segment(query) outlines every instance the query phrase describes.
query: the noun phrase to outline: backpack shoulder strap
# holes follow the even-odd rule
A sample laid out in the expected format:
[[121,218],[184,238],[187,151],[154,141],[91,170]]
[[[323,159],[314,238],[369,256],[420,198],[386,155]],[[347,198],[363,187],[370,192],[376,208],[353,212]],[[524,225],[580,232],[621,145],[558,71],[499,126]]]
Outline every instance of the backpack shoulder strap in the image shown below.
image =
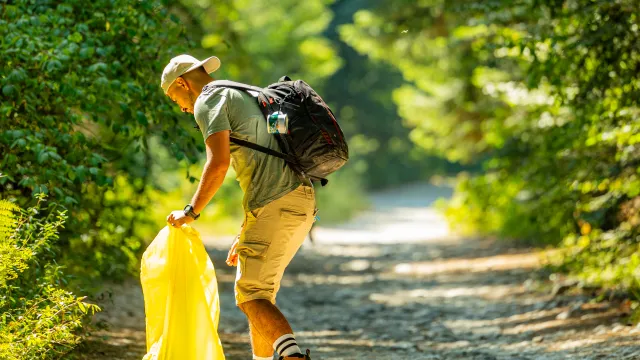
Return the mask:
[[298,160],[294,157],[290,155],[256,144],[230,135],[230,141],[240,146],[246,147],[263,153],[283,159],[300,178],[304,183],[304,179],[307,178],[312,181],[319,181],[323,187],[328,183],[328,179],[314,177],[304,174],[298,169],[299,165]]
[[226,80],[216,80],[214,81],[209,83],[208,86],[217,87],[224,87],[238,89],[238,90],[251,91],[262,92],[263,88],[242,83]]
[[265,116],[273,111],[268,97],[274,97],[270,90],[242,83],[226,80],[215,80],[217,81],[210,82],[207,86],[214,88],[222,87],[225,88],[231,88],[247,92],[252,91],[257,92],[258,103],[263,105],[260,108]]
[[297,165],[297,159],[294,157],[283,153],[251,142],[232,136],[230,136],[230,141],[240,146],[243,146],[266,154],[280,158],[293,165]]

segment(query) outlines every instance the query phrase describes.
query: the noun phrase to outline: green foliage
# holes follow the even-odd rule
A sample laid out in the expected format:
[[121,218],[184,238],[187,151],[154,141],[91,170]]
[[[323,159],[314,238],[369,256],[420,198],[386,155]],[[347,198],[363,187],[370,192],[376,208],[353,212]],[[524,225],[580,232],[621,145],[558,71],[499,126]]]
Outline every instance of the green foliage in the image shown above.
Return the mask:
[[34,194],[48,194],[50,208],[60,207],[68,210],[69,218],[59,244],[65,248],[65,261],[73,272],[118,277],[129,271],[134,271],[143,238],[136,225],[145,223],[144,210],[149,206],[148,191],[155,186],[151,171],[153,148],[149,146],[152,136],[158,137],[177,159],[196,161],[197,144],[183,125],[189,124],[166,99],[159,87],[159,76],[166,61],[189,43],[183,27],[170,19],[168,11],[159,1],[34,1],[20,0],[2,4],[0,11],[0,34],[4,40],[0,44],[0,87],[2,91],[0,142],[1,159],[0,196],[14,201],[23,208],[34,203]]
[[[9,360],[32,359],[56,359],[67,353],[80,342],[79,332],[87,318],[100,309],[95,305],[86,302],[60,286],[68,280],[52,259],[52,250],[58,237],[58,230],[63,227],[66,217],[66,211],[58,211],[54,218],[53,213],[43,219],[39,218],[40,202],[34,207],[24,210],[12,203],[5,200],[0,200],[0,315],[0,358]],[[44,196],[39,196],[39,201],[44,201]]]
[[365,188],[361,176],[355,171],[353,166],[349,166],[327,177],[330,182],[325,188],[320,186],[315,187],[319,221],[316,223],[320,226],[343,223],[349,220],[362,211],[367,209],[370,205],[367,198]]
[[408,83],[397,87],[393,95],[399,114],[409,126],[413,128],[409,136],[414,143],[430,153],[439,155],[453,162],[471,163],[489,149],[502,144],[504,128],[515,121],[507,119],[513,115],[508,95],[517,89],[502,88],[495,85],[514,80],[512,75],[521,67],[518,62],[506,57],[498,62],[488,48],[494,46],[498,37],[518,37],[518,30],[503,34],[494,22],[498,15],[491,12],[493,5],[480,5],[469,6],[467,1],[439,1],[425,2],[403,1],[383,1],[378,8],[358,11],[355,15],[353,24],[345,25],[340,28],[341,38],[361,53],[366,54],[373,59],[391,64],[401,72]]
[[408,139],[409,131],[400,117],[392,96],[393,90],[401,86],[404,82],[401,72],[385,62],[372,59],[358,53],[342,39],[338,30],[351,21],[354,14],[360,9],[374,6],[382,1],[362,1],[336,2],[332,4],[331,9],[335,14],[334,19],[325,35],[336,44],[339,56],[344,59],[344,64],[333,76],[326,80],[323,89],[323,96],[337,115],[342,127],[349,139],[350,151],[350,167],[360,178],[360,183],[368,189],[394,186],[424,178],[447,169],[447,163],[427,153]]
[[[223,184],[207,207],[201,212],[201,216],[195,224],[200,233],[204,236],[217,235],[237,234],[243,220],[242,198],[243,194],[235,178],[235,172],[231,168],[225,178]],[[160,228],[166,225],[166,217],[172,211],[181,209],[190,201],[199,184],[186,182],[183,175],[184,169],[167,171],[163,174],[163,180],[166,185],[163,191],[155,192],[152,197],[153,206],[148,213],[149,218],[154,221],[154,227],[149,231],[153,235]],[[194,177],[199,177],[203,169],[203,161],[190,167],[189,171]]]
[[535,0],[471,2],[465,1],[407,1],[383,1],[378,8],[357,12],[353,24],[341,28],[341,37],[361,53],[395,66],[410,83],[398,88],[394,95],[401,116],[414,128],[410,136],[417,145],[452,161],[483,165],[483,173],[462,176],[454,198],[446,211],[452,220],[467,230],[560,245],[565,248],[565,268],[595,284],[637,290],[639,286],[638,259],[638,211],[640,207],[639,144],[640,55],[637,48],[640,23],[637,10],[640,4],[637,0]]
[[532,199],[531,194],[528,190],[528,183],[505,172],[490,172],[482,176],[471,176],[465,173],[458,175],[456,190],[452,199],[439,205],[451,223],[455,225],[457,231],[466,235],[480,233],[488,235],[493,235],[538,245],[551,244],[556,244],[565,236],[572,233],[575,229],[573,222],[566,220],[571,217],[575,202],[568,198],[561,198],[565,195],[551,192],[542,194],[538,199]]
[[[27,268],[27,261],[31,253],[31,248],[15,248],[15,245],[7,241],[3,241],[0,245],[0,270],[0,286],[5,286],[7,281],[17,278],[18,274]],[[11,236],[14,230],[15,222],[13,214],[20,209],[16,205],[5,200],[0,200],[0,238],[7,239]]]
[[179,15],[195,29],[196,35],[200,35],[202,48],[200,52],[203,57],[214,54],[223,59],[223,65],[214,77],[226,77],[238,81],[243,81],[263,86],[274,82],[283,75],[288,75],[293,78],[302,78],[314,86],[335,72],[342,64],[341,58],[337,56],[334,45],[321,35],[333,18],[325,0],[310,0],[306,1],[288,0],[279,1],[276,7],[273,3],[254,0],[199,1],[192,0],[183,0],[178,4],[174,5]]

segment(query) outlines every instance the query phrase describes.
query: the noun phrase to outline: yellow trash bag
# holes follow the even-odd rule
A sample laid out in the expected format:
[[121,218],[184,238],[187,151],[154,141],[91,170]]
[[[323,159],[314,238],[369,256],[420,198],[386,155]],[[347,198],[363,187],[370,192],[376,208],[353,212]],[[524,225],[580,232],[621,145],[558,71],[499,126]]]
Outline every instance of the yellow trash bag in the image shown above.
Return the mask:
[[141,269],[141,282],[144,296],[146,319],[146,337],[147,353],[142,360],[221,360],[225,358],[218,334],[219,310],[219,301],[217,283],[214,267],[196,230],[184,224],[180,229],[169,226],[164,227],[143,254]]

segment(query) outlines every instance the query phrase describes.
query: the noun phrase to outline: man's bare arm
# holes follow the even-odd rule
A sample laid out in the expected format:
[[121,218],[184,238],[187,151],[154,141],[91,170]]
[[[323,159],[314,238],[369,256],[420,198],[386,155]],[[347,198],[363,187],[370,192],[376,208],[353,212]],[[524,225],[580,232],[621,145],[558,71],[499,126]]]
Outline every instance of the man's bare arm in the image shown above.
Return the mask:
[[194,208],[194,212],[199,214],[211,200],[222,184],[228,169],[230,162],[230,130],[217,132],[211,135],[205,140],[207,158],[199,185],[192,199],[191,204]]

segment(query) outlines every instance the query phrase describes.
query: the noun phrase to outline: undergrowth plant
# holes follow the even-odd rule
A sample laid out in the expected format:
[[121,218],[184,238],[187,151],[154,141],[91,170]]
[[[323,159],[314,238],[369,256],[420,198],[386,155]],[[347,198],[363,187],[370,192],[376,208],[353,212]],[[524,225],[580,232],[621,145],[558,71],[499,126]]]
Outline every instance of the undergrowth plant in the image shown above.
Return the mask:
[[55,211],[44,217],[39,213],[46,198],[40,195],[36,206],[23,210],[13,203],[0,198],[0,359],[12,360],[35,359],[58,359],[70,351],[79,343],[85,322],[100,308],[96,305],[85,302],[85,297],[79,297],[64,288],[67,279],[62,272],[62,267],[55,263],[53,248],[66,219],[66,211]]

